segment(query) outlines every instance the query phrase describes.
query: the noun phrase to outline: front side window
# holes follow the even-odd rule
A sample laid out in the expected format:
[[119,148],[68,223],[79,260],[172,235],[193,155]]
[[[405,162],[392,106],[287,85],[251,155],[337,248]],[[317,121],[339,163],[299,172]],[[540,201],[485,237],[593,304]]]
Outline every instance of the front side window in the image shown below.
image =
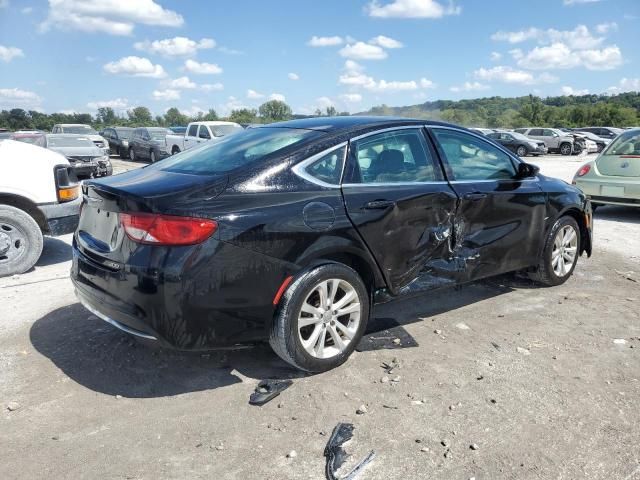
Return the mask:
[[508,155],[496,147],[474,136],[453,130],[433,128],[433,132],[448,164],[455,180],[494,180],[513,179],[516,175],[516,168]]
[[543,130],[541,129],[532,129],[529,131],[529,135],[532,136],[543,136]]
[[544,136],[553,137],[555,136],[559,136],[553,130],[549,129],[544,129],[543,137]]
[[188,136],[195,137],[197,136],[197,132],[198,126],[197,124],[193,124],[189,126],[188,135]]
[[435,163],[426,145],[423,133],[420,129],[404,129],[369,136],[352,143],[352,149],[354,153],[359,175],[355,174],[353,180],[357,183],[371,184],[384,183],[428,182],[437,180],[436,176]]
[[345,154],[346,146],[343,146],[332,151],[326,154],[306,167],[305,170],[309,175],[323,182],[334,185],[338,185],[340,183],[340,179],[342,172]]

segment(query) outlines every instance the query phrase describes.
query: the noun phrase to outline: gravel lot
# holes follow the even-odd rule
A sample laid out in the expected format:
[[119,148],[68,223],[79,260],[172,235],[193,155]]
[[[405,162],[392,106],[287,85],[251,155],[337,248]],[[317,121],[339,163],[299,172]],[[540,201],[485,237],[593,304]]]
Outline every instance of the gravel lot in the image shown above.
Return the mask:
[[[347,365],[326,374],[307,377],[290,369],[265,347],[206,355],[185,355],[145,347],[88,313],[76,302],[68,277],[70,236],[46,239],[44,254],[33,272],[0,281],[0,478],[147,479],[172,478],[324,479],[323,449],[336,422],[354,422],[355,437],[347,446],[355,461],[372,449],[378,454],[361,479],[573,479],[577,478],[640,480],[640,210],[608,207],[597,210],[595,225],[595,251],[591,259],[580,258],[575,274],[563,287],[542,289],[512,274],[456,289],[440,291],[376,308],[370,332]],[[294,378],[293,386],[264,407],[249,407],[247,399],[261,378]],[[587,157],[549,156],[532,160],[547,174],[569,180]],[[141,165],[114,159],[116,173]],[[391,374],[381,367],[395,358],[399,365]],[[365,404],[367,413],[355,414]]]

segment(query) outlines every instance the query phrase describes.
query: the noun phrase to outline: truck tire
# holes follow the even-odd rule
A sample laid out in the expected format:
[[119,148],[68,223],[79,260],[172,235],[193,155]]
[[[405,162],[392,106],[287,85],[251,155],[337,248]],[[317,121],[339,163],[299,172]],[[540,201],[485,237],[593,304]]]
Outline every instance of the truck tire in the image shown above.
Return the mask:
[[6,205],[0,205],[0,277],[24,273],[31,269],[39,259],[43,249],[43,235],[36,221],[27,213],[17,208]]
[[173,146],[171,154],[174,155],[180,153],[180,148],[177,146]]

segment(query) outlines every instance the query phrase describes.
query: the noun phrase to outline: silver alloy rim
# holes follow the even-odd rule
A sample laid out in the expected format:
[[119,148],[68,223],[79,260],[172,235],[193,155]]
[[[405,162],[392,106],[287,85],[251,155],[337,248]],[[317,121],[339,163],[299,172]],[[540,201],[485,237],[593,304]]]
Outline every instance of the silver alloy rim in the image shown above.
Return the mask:
[[353,286],[345,280],[336,278],[323,281],[314,287],[304,300],[298,318],[298,333],[300,342],[307,353],[316,358],[327,359],[337,356],[349,346],[359,328],[361,319],[361,306],[358,294]]
[[565,144],[561,147],[561,153],[567,154],[571,152],[571,147],[569,145]]
[[552,267],[555,274],[559,277],[565,277],[571,270],[576,260],[577,254],[577,246],[578,238],[577,233],[574,227],[570,225],[565,225],[556,233],[552,253]]
[[516,152],[518,156],[523,157],[526,155],[526,149],[523,147],[519,147]]

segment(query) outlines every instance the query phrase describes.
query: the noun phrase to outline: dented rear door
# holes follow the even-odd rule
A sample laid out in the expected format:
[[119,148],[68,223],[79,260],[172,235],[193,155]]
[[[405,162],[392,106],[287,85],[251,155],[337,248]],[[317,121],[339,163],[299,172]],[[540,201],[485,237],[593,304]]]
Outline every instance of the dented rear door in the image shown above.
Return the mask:
[[461,272],[460,281],[468,281],[524,268],[537,263],[545,230],[546,198],[537,177],[518,179],[516,175],[518,161],[503,151],[478,136],[456,129],[441,127],[429,128],[451,184],[460,199],[455,218],[453,238],[452,264]]
[[448,258],[453,220],[457,202],[457,195],[445,180],[435,150],[426,140],[424,129],[414,127],[391,129],[351,140],[342,188],[346,209],[350,219],[373,254],[384,275],[391,293],[395,294],[418,277],[431,260]]

